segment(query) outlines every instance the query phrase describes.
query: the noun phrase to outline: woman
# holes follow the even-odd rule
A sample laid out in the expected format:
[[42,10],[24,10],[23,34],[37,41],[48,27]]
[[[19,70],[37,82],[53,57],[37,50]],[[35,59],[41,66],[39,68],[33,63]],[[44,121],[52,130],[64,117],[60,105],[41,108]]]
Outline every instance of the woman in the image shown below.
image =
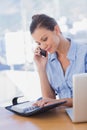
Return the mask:
[[[46,105],[63,101],[67,101],[64,105],[68,107],[72,107],[73,103],[72,100],[73,96],[72,83],[72,78],[73,74],[77,73],[81,73],[85,72],[85,56],[87,52],[87,45],[81,44],[78,45],[71,40],[63,36],[59,27],[57,23],[53,18],[48,16],[44,14],[39,14],[41,15],[35,15],[32,17],[32,21],[30,27],[30,31],[33,38],[37,44],[38,46],[35,50],[34,55],[34,59],[36,63],[37,68],[40,79],[42,95],[43,99],[39,101],[38,101],[34,104],[37,105],[41,107]],[[45,50],[47,52],[46,57],[43,57],[40,53],[41,49]],[[56,99],[56,93],[59,97],[59,99]]]

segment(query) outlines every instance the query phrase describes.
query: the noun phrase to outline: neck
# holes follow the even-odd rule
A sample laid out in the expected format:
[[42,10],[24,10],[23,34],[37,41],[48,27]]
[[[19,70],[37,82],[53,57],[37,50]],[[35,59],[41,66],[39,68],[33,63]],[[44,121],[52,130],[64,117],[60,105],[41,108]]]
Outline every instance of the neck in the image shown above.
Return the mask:
[[63,56],[67,55],[70,45],[70,41],[67,39],[61,39],[60,45],[59,46],[57,52],[59,56]]

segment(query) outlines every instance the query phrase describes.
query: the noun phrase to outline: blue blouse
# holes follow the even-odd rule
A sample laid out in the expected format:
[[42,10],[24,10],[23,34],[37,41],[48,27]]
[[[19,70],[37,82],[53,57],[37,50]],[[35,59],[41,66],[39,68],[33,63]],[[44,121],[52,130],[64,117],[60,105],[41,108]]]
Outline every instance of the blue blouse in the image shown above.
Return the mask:
[[85,57],[87,53],[87,44],[76,44],[75,42],[71,41],[71,45],[68,52],[67,57],[70,61],[70,64],[67,69],[65,73],[65,76],[62,68],[62,67],[60,63],[57,58],[57,54],[56,53],[50,54],[49,54],[48,58],[47,69],[46,67],[48,79],[51,86],[57,95],[59,95],[59,98],[69,98],[73,97],[73,93],[72,88],[73,87],[72,82],[72,78],[73,74],[82,73],[86,72],[85,71]]

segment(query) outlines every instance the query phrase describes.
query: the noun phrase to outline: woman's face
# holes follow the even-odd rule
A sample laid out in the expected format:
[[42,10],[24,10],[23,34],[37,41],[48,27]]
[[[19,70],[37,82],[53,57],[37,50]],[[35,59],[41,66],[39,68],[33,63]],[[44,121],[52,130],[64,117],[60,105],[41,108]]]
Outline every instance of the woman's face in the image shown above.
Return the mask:
[[33,38],[40,48],[45,50],[50,53],[53,53],[57,51],[60,40],[59,38],[57,29],[54,29],[54,31],[51,31],[44,28],[37,28],[32,35]]

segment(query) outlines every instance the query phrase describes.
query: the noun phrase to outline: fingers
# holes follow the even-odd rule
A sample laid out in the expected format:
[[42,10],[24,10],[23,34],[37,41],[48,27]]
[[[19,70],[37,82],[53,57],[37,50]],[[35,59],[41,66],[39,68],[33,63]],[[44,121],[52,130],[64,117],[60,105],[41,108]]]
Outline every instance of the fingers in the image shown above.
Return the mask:
[[34,52],[35,55],[39,55],[40,57],[40,47],[37,47]]
[[45,100],[41,100],[39,101],[38,101],[32,105],[42,107],[45,107],[43,106],[47,103],[43,101]]
[[54,100],[50,99],[43,99],[41,100],[40,100],[33,104],[35,106],[43,107],[49,105],[49,104],[53,104],[54,102]]
[[34,52],[35,56],[36,55],[47,57],[48,56],[47,52],[39,47],[37,47]]

